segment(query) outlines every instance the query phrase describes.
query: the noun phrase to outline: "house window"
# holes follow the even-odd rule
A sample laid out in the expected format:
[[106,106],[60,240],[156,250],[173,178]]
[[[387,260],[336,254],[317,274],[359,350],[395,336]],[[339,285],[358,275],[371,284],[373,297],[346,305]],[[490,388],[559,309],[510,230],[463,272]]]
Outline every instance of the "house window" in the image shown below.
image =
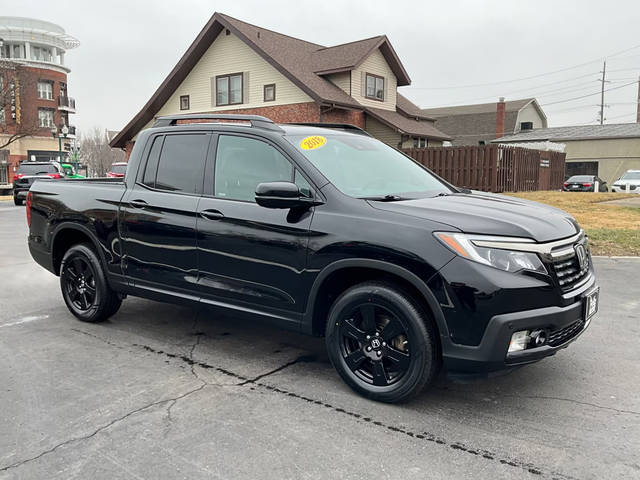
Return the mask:
[[241,72],[237,74],[225,75],[216,77],[216,105],[218,106],[239,104],[243,104],[243,76]]
[[532,130],[533,128],[533,122],[529,121],[527,122],[521,122],[520,125],[520,130]]
[[420,148],[426,148],[427,144],[427,139],[425,138],[421,138],[420,141]]
[[45,47],[31,46],[31,59],[33,60],[51,62],[52,58],[51,50]]
[[43,128],[48,127],[53,127],[54,123],[54,111],[51,109],[38,108],[38,121],[39,127]]
[[267,84],[269,85],[264,85],[264,101],[267,102],[271,101],[275,101],[276,95],[276,88],[275,84]]
[[5,107],[4,105],[0,105],[0,124],[4,124],[6,120],[5,113]]
[[42,99],[53,100],[53,86],[52,82],[48,81],[38,81],[37,86],[38,98]]
[[384,101],[384,78],[379,76],[367,73],[366,76],[366,97],[372,99],[380,101]]
[[190,108],[190,99],[189,95],[183,95],[181,96],[180,97],[180,110],[189,110]]

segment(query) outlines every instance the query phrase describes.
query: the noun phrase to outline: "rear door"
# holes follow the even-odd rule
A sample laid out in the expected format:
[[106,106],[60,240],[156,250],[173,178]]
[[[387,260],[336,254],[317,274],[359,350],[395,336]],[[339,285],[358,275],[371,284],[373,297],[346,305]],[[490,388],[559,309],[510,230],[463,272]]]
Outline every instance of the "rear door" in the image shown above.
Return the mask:
[[126,192],[121,208],[121,232],[124,253],[123,258],[124,270],[130,282],[137,287],[191,297],[198,297],[197,287],[196,212],[203,185],[204,168],[211,135],[207,132],[159,134],[149,138],[134,186]]
[[302,312],[306,298],[302,278],[305,269],[308,238],[313,209],[296,212],[286,209],[270,209],[255,204],[254,195],[257,184],[272,181],[296,181],[302,189],[309,191],[309,184],[282,151],[266,139],[242,134],[222,134],[218,136],[215,163],[208,164],[203,196],[198,207],[198,244],[200,271],[199,285],[203,301],[210,303],[228,300],[235,304],[256,305],[262,312],[270,308],[298,312]]

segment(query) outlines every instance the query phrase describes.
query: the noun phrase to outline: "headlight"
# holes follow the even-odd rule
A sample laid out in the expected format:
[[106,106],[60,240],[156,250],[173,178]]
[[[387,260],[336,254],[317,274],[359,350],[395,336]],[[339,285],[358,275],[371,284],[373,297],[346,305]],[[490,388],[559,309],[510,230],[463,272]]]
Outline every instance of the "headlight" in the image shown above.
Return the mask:
[[[531,244],[531,240],[522,238],[504,237],[495,237],[447,232],[437,232],[433,234],[446,246],[455,253],[465,258],[509,272],[516,272],[522,270],[527,270],[546,274],[546,269],[536,253],[513,250],[513,245],[519,243]],[[502,240],[509,243],[510,249],[482,247],[474,244],[483,240],[496,242]]]

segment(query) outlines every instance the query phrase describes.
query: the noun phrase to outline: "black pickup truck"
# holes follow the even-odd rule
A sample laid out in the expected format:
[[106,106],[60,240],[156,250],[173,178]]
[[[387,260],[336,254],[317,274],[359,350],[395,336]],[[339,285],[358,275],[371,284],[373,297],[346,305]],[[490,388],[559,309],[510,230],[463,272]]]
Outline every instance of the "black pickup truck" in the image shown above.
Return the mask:
[[115,313],[126,295],[211,307],[267,320],[280,327],[325,337],[329,357],[342,378],[355,390],[370,398],[393,403],[415,394],[432,381],[443,364],[448,371],[474,373],[508,369],[542,359],[567,346],[584,331],[598,308],[598,293],[586,236],[572,217],[564,212],[544,205],[508,197],[456,188],[393,148],[350,125],[279,125],[259,116],[201,115],[161,117],[136,140],[124,180],[75,180],[64,182],[35,182],[26,198],[30,253],[37,262],[60,277],[63,298],[71,312],[82,321],[102,321]]

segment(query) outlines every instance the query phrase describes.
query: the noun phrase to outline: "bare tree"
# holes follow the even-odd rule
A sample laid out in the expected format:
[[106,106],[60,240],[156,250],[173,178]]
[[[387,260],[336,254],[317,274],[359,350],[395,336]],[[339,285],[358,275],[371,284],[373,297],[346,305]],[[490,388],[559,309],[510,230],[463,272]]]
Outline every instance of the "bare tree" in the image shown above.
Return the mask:
[[87,166],[89,176],[105,176],[106,172],[110,170],[111,164],[115,162],[124,162],[126,159],[125,153],[119,149],[114,149],[109,146],[109,140],[107,131],[94,126],[88,133],[79,135],[80,155],[82,160]]
[[21,103],[24,97],[23,93],[35,88],[35,81],[33,75],[29,75],[24,66],[5,59],[0,59],[0,149],[4,149],[17,140],[37,134],[40,130],[37,115],[28,109],[23,109]]

